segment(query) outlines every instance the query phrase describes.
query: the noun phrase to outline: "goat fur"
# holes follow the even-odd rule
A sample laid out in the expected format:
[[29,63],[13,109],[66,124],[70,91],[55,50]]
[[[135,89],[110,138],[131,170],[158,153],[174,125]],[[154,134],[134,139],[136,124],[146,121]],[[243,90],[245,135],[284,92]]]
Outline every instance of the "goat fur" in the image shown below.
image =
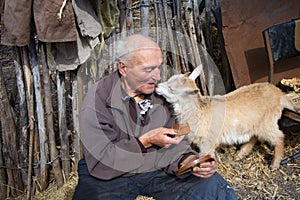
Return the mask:
[[188,122],[191,128],[191,132],[188,135],[189,142],[197,145],[202,153],[214,154],[217,147],[221,144],[231,145],[238,144],[243,144],[236,157],[237,159],[241,159],[250,153],[257,140],[269,142],[274,148],[274,155],[271,167],[278,168],[284,153],[284,134],[279,128],[278,121],[281,117],[283,108],[294,110],[293,105],[280,89],[269,83],[257,83],[242,87],[232,92],[225,95],[207,96],[202,96],[194,80],[185,75],[179,74],[171,77],[168,81],[158,84],[155,92],[165,97],[168,102],[172,104],[179,123],[184,123]]

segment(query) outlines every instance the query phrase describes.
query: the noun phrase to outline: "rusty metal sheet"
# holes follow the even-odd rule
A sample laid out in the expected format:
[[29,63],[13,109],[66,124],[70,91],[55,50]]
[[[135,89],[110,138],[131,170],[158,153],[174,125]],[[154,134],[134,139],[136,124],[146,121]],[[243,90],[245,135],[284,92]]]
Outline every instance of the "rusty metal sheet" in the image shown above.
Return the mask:
[[[241,86],[256,82],[262,82],[267,81],[269,66],[268,59],[263,40],[262,31],[273,25],[296,19],[300,17],[300,0],[251,0],[221,0],[220,3],[222,11],[223,29],[222,29],[224,37],[226,50],[232,71],[234,82],[237,88]],[[287,61],[279,62],[275,68],[275,80],[276,82],[283,78],[291,78],[296,76],[300,77],[300,58],[298,57]]]

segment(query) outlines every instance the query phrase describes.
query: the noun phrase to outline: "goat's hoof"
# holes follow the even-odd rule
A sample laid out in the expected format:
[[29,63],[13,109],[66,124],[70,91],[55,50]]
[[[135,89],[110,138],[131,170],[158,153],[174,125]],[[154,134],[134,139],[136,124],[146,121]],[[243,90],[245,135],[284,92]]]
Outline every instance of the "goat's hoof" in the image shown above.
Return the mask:
[[237,161],[239,161],[243,159],[244,157],[238,154],[239,155],[237,155],[233,158]]
[[274,163],[270,165],[270,168],[273,170],[279,169],[280,165],[280,162],[279,164],[275,163],[277,164]]
[[241,160],[246,156],[244,152],[241,151],[239,152],[235,155],[235,160],[240,161]]

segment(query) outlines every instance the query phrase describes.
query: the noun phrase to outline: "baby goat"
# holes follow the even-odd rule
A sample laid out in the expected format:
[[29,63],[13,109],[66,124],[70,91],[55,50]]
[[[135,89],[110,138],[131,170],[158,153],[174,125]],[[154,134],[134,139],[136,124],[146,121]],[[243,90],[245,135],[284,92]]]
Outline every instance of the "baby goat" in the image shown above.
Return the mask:
[[283,94],[280,89],[269,83],[258,83],[245,86],[225,95],[207,96],[202,96],[194,80],[185,75],[180,74],[172,76],[168,81],[158,84],[156,91],[158,94],[164,96],[168,102],[172,104],[179,123],[189,123],[191,130],[188,136],[190,142],[198,146],[201,152],[210,154],[214,154],[215,149],[221,144],[231,145],[244,143],[237,155],[238,160],[242,158],[250,153],[257,140],[267,141],[274,146],[274,156],[271,167],[278,168],[284,153],[284,136],[277,123],[281,116],[283,108],[287,108],[294,110],[292,103]]

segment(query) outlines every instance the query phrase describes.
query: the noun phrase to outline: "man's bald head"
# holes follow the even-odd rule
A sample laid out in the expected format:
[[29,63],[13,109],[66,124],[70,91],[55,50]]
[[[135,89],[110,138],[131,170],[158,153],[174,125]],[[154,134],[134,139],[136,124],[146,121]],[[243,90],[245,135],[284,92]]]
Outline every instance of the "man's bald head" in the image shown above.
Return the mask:
[[136,34],[129,36],[124,39],[117,42],[116,45],[116,57],[117,59],[128,60],[126,61],[130,60],[135,53],[143,51],[147,51],[151,50],[156,51],[161,51],[159,45],[150,38],[146,36],[139,34]]

